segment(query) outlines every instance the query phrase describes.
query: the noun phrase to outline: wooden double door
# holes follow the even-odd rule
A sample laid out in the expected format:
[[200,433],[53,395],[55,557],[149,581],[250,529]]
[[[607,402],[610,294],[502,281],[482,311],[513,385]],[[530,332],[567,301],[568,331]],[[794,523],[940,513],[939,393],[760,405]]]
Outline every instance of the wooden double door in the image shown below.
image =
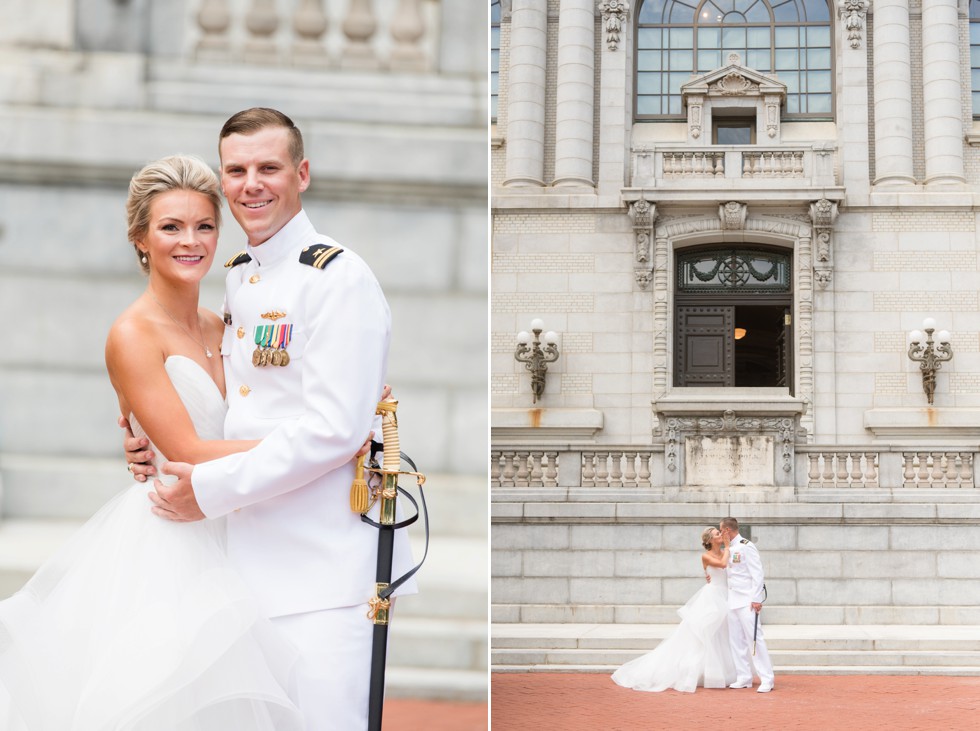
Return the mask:
[[793,347],[791,306],[785,297],[763,296],[716,303],[679,303],[676,308],[675,339],[675,386],[737,387],[787,387],[793,394]]

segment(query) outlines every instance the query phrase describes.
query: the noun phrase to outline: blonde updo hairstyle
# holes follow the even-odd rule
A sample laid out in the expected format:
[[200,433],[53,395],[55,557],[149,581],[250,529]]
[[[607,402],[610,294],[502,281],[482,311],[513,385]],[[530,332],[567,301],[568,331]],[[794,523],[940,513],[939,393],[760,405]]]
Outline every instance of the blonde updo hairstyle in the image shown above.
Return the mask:
[[713,527],[708,527],[703,530],[701,535],[701,539],[702,545],[706,550],[710,550],[712,547],[712,533],[717,529]]
[[149,274],[149,263],[142,261],[144,254],[137,246],[137,241],[145,237],[149,229],[151,204],[157,195],[176,190],[194,191],[205,195],[213,205],[216,228],[221,226],[221,198],[218,178],[211,168],[202,160],[194,156],[177,155],[163,158],[148,164],[132,177],[130,183],[126,207],[128,231],[128,238],[134,247],[137,258],[144,273]]

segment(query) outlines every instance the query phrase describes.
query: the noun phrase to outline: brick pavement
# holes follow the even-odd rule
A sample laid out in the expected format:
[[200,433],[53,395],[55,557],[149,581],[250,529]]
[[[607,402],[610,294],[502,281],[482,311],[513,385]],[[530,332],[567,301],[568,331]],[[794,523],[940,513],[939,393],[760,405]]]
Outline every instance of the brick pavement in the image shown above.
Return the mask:
[[777,675],[775,691],[764,695],[749,690],[701,689],[692,694],[675,692],[645,693],[619,687],[604,674],[493,673],[491,683],[491,711],[492,731],[527,731],[541,728],[577,731],[703,731],[712,727],[742,731],[937,731],[947,729],[980,728],[980,677],[920,676],[829,676]]
[[488,731],[488,705],[484,702],[447,702],[406,699],[391,699],[386,701],[382,722],[382,731]]

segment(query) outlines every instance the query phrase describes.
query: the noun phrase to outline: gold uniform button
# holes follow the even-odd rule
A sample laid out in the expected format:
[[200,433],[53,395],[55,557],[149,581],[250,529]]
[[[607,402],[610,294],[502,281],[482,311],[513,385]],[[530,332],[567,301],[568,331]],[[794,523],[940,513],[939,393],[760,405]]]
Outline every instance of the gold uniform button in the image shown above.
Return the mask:
[[260,277],[258,274],[254,274],[249,278],[249,282],[253,284],[258,283],[256,282],[260,281]]
[[242,385],[239,390],[239,393],[244,397],[248,395],[250,393],[251,389],[246,385]]
[[245,331],[243,327],[239,327],[237,331],[237,336],[240,340],[244,337]]

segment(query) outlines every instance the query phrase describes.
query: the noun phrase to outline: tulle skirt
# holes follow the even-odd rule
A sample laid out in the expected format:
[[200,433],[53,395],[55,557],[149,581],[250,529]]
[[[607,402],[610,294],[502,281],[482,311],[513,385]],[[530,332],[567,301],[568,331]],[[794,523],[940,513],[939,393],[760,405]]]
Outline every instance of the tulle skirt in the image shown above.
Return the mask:
[[12,597],[0,603],[0,730],[13,731],[276,731],[304,729],[303,718],[286,694],[297,651],[258,612],[247,588],[224,557],[222,522],[171,523],[152,515],[145,485],[135,484],[109,502]]
[[722,688],[735,681],[735,670],[729,643],[727,597],[725,588],[706,583],[678,612],[682,621],[675,630],[652,651],[623,665],[613,674],[612,679],[619,685],[637,690],[657,692],[670,688],[684,692],[694,692],[698,685],[708,688]]

